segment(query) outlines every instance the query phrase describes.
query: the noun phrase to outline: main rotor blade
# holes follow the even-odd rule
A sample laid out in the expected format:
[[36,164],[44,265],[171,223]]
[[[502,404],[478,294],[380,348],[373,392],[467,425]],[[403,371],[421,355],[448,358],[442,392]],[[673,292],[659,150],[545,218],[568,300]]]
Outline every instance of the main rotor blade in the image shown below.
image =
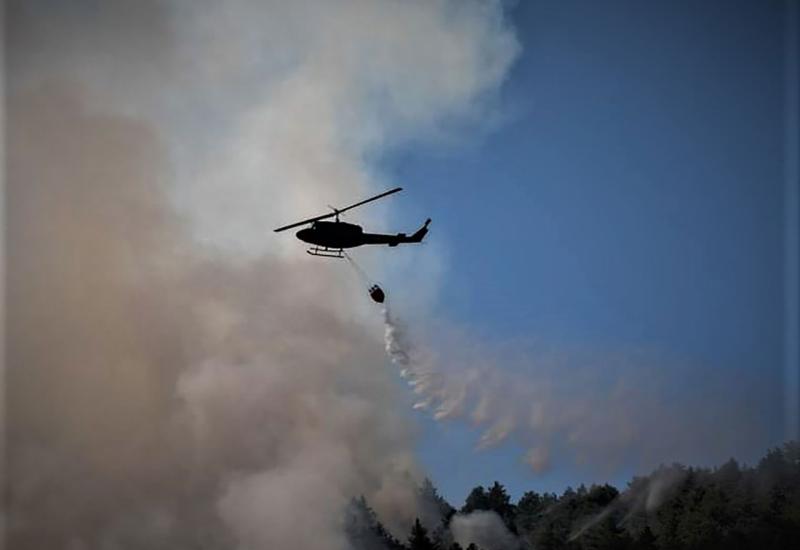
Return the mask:
[[385,192],[380,194],[338,210],[341,213],[362,205],[379,199],[392,194],[402,191],[402,187],[398,187]]
[[279,232],[296,227],[317,221],[335,216],[336,212],[330,213],[311,218],[284,226],[278,228],[273,231],[275,232]]
[[335,216],[344,212],[362,205],[379,199],[402,190],[402,187],[398,187],[351,205],[333,212],[304,220],[280,227],[274,230],[274,232],[280,232],[292,228]]

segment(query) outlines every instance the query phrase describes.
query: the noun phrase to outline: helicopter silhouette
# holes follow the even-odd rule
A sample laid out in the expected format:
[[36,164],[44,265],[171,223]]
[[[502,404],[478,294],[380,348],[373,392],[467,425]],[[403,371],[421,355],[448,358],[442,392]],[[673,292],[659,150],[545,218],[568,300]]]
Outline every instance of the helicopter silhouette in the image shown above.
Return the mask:
[[[400,186],[370,198],[340,209],[332,207],[333,212],[293,223],[273,230],[279,232],[308,224],[311,226],[296,232],[296,237],[302,241],[314,245],[307,250],[308,254],[315,256],[337,258],[345,258],[344,249],[367,245],[387,245],[391,247],[406,243],[420,243],[427,233],[431,218],[427,219],[422,227],[410,236],[404,233],[390,234],[366,233],[360,225],[340,221],[339,216],[343,213],[357,207],[401,191]],[[333,217],[335,221],[321,221]]]

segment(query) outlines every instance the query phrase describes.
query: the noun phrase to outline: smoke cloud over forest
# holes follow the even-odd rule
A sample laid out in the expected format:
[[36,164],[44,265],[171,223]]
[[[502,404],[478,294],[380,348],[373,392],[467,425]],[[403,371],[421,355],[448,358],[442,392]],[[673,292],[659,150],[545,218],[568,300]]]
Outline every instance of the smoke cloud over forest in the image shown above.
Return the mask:
[[[388,367],[377,315],[358,280],[345,268],[310,261],[292,238],[273,238],[272,227],[386,187],[372,159],[409,141],[437,143],[455,127],[479,127],[492,112],[492,100],[520,50],[500,1],[384,1],[80,1],[14,0],[6,8],[7,96],[7,306],[6,525],[10,549],[212,548],[330,550],[348,549],[342,518],[350,499],[362,494],[394,533],[405,533],[424,507],[416,487],[425,474],[415,460],[413,430],[396,372]],[[457,340],[438,347],[407,333],[388,316],[390,357],[404,369],[423,407],[440,419],[465,418],[483,429],[480,448],[514,438],[528,450],[525,459],[537,473],[547,470],[557,447],[586,461],[619,466],[641,449],[647,466],[663,458],[715,460],[758,433],[745,412],[731,420],[737,402],[707,410],[697,423],[703,396],[686,395],[686,415],[671,417],[669,404],[650,400],[657,382],[628,368],[610,373],[601,398],[583,375],[554,370],[532,377],[506,373],[492,353],[467,354]],[[462,538],[496,523],[490,514],[460,517],[453,531]],[[364,222],[381,230],[383,206],[364,213]]]
[[8,107],[8,531],[12,548],[345,548],[342,513],[351,496],[364,494],[375,508],[405,531],[415,515],[417,470],[410,431],[376,331],[353,303],[363,299],[362,289],[345,270],[324,269],[276,243],[270,231],[281,220],[375,187],[366,157],[394,141],[434,135],[443,119],[475,115],[482,97],[500,82],[517,49],[497,4],[481,2],[137,2],[12,2],[7,13],[9,68]]

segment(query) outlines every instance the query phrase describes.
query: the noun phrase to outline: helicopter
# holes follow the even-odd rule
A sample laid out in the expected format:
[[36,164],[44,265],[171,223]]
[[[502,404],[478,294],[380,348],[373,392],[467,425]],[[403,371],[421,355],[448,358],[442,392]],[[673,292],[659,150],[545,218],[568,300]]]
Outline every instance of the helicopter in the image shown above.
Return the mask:
[[[422,227],[409,237],[405,233],[391,234],[365,233],[360,225],[340,221],[339,216],[345,212],[362,205],[401,191],[402,187],[398,187],[341,209],[330,207],[334,212],[314,217],[277,228],[274,232],[281,232],[285,230],[309,224],[311,225],[296,232],[296,237],[302,241],[312,245],[307,251],[309,255],[333,258],[345,258],[344,249],[367,245],[387,245],[391,247],[406,243],[420,243],[427,233],[431,218],[427,219]],[[332,217],[335,221],[322,221]]]

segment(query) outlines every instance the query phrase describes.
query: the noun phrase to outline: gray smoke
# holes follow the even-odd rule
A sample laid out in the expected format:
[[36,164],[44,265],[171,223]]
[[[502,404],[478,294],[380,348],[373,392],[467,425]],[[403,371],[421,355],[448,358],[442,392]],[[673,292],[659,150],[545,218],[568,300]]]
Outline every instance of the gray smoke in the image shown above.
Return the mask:
[[507,529],[502,520],[494,511],[475,511],[468,514],[457,514],[451,519],[449,526],[454,540],[466,549],[472,542],[480,548],[487,550],[516,550],[521,547],[518,538]]
[[[408,430],[385,404],[396,401],[374,338],[361,327],[338,316],[334,308],[347,305],[324,294],[332,276],[306,263],[278,262],[268,257],[239,268],[196,252],[159,205],[159,149],[150,129],[125,118],[92,114],[71,92],[55,88],[12,100],[13,143],[10,150],[9,225],[9,410],[10,538],[13,548],[74,546],[97,547],[228,545],[230,536],[243,547],[337,548],[343,546],[338,513],[352,495],[361,494],[410,514],[415,507],[411,479],[416,476]],[[297,530],[295,521],[302,521],[309,529]],[[47,163],[39,162],[41,151],[47,151]]]
[[257,548],[346,549],[342,514],[351,497],[363,494],[391,527],[404,534],[417,509],[416,481],[422,478],[412,454],[413,442],[377,335],[364,312],[363,290],[341,266],[309,261],[291,237],[276,238],[270,228],[381,187],[368,160],[388,146],[415,137],[434,141],[451,119],[470,119],[503,76],[517,49],[498,4],[483,2],[31,2],[9,4],[7,361],[8,527],[11,548]]

